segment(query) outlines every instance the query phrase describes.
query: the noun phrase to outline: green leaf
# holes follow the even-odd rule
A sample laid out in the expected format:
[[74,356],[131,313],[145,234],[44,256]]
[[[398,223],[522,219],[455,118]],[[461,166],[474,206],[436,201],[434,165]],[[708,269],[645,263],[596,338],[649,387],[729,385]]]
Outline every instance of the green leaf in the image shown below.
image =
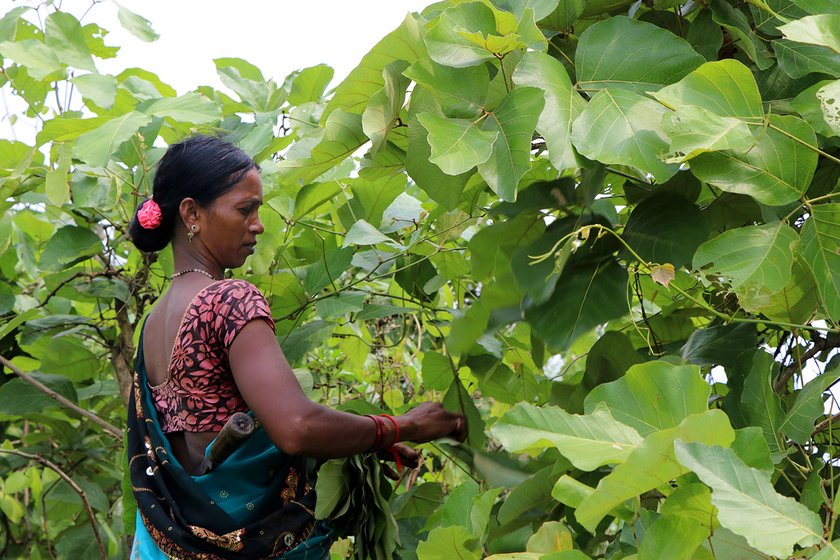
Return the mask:
[[837,80],[822,87],[816,92],[816,96],[819,101],[822,114],[825,121],[835,136],[840,136],[840,80]]
[[739,48],[743,50],[761,71],[768,68],[774,64],[769,50],[764,43],[764,38],[759,36],[752,26],[745,13],[734,6],[727,0],[712,0],[709,4],[711,8],[713,20],[724,28],[730,36],[737,40]]
[[315,303],[315,307],[318,314],[322,319],[330,319],[338,317],[342,317],[348,314],[361,311],[364,307],[364,302],[366,295],[362,292],[344,292],[335,297],[332,297],[320,300]]
[[95,72],[95,67],[90,50],[85,40],[85,34],[79,22],[72,14],[65,12],[53,12],[46,17],[45,42],[53,51],[61,62],[76,68]]
[[696,365],[731,365],[736,363],[739,355],[756,345],[757,339],[755,325],[744,323],[727,324],[694,330],[680,351],[682,358]]
[[710,387],[700,374],[699,368],[695,366],[678,366],[662,361],[654,361],[632,366],[623,377],[615,381],[598,385],[587,396],[584,402],[584,410],[590,414],[601,403],[607,406],[616,420],[634,428],[643,438],[656,431],[672,428],[678,425],[689,415],[701,413],[707,410]]
[[430,161],[436,165],[445,173],[449,175],[458,175],[466,172],[491,158],[495,142],[499,135],[498,131],[483,131],[476,122],[468,119],[452,119],[430,112],[417,115],[418,120],[428,132],[427,140],[431,150],[431,156]]
[[205,124],[215,122],[222,118],[222,113],[216,103],[200,93],[192,92],[175,98],[166,98],[155,101],[143,109],[145,113],[159,117],[170,118],[177,121],[195,124]]
[[554,552],[571,551],[574,545],[573,540],[573,535],[569,529],[560,521],[547,521],[540,526],[536,533],[529,538],[526,549],[530,552],[549,553]]
[[462,68],[454,68],[436,63],[428,59],[420,59],[404,72],[407,77],[424,87],[426,91],[433,94],[445,116],[456,118],[474,119],[481,115],[490,80],[488,69],[485,65]]
[[90,100],[97,106],[107,110],[112,107],[116,98],[117,88],[117,81],[115,77],[109,75],[91,74],[86,74],[72,78],[72,82],[78,89],[83,98]]
[[374,245],[380,243],[384,243],[396,248],[402,248],[402,245],[385,235],[373,226],[364,220],[358,220],[346,234],[342,247],[348,247],[352,245],[359,246]]
[[305,183],[309,183],[347,158],[361,146],[367,139],[364,134],[361,125],[361,116],[349,113],[342,110],[336,110],[331,113],[324,126],[324,134],[322,140],[312,150],[310,156],[291,160],[281,161],[277,166],[279,173],[287,180],[299,180]]
[[527,320],[548,345],[558,349],[566,349],[581,335],[600,324],[622,316],[628,311],[626,294],[627,272],[613,260],[601,265],[565,270],[559,279],[554,293],[547,302],[526,309],[525,316]]
[[816,136],[810,125],[797,117],[770,115],[768,119],[769,127],[761,129],[756,133],[756,146],[744,154],[726,151],[700,154],[691,161],[691,171],[700,180],[714,185],[725,191],[750,195],[760,203],[772,206],[780,206],[797,201],[807,191],[817,165]]
[[527,452],[535,454],[550,446],[556,447],[574,466],[582,470],[591,471],[603,465],[623,462],[642,439],[634,429],[615,420],[606,406],[598,406],[588,415],[572,415],[557,407],[538,407],[525,403],[520,403],[507,412],[491,427],[490,431],[508,451],[515,453]]
[[319,101],[323,96],[327,86],[333,78],[334,72],[332,68],[324,64],[320,64],[315,66],[309,67],[296,72],[290,77],[291,81],[291,86],[288,101],[291,105],[301,105],[306,103]]
[[407,63],[403,61],[397,61],[386,66],[384,73],[385,87],[372,95],[362,117],[362,126],[365,133],[372,142],[371,153],[375,154],[380,150],[392,128],[398,124],[401,110],[405,100],[406,89],[411,81],[402,75],[402,71],[407,67]]
[[660,183],[672,177],[678,170],[677,165],[663,163],[658,156],[668,151],[668,141],[660,124],[666,111],[662,106],[650,99],[622,89],[599,90],[572,124],[572,143],[582,155],[602,163],[628,165],[650,174]]
[[687,468],[680,464],[674,454],[675,440],[698,441],[710,444],[728,446],[734,439],[734,432],[725,413],[719,410],[710,410],[703,413],[689,416],[678,426],[650,434],[640,445],[635,448],[623,463],[619,465],[608,475],[600,480],[594,493],[584,499],[575,512],[576,519],[583,527],[593,532],[603,518],[624,501],[654,489],[687,472]]
[[677,110],[690,106],[700,107],[721,117],[732,117],[740,119],[762,119],[764,115],[759,89],[751,71],[741,63],[735,60],[728,59],[720,61],[705,63],[677,83],[663,88],[652,94],[659,101],[669,107]]
[[834,13],[808,16],[788,23],[779,27],[779,31],[788,39],[802,43],[825,46],[840,55],[840,15]]
[[783,289],[790,281],[791,271],[799,241],[797,233],[783,221],[763,225],[742,227],[727,231],[702,244],[694,255],[693,266],[697,270],[712,264],[707,273],[728,278],[732,288],[741,293],[745,293],[752,288],[765,288],[774,293]]
[[759,349],[754,355],[751,369],[744,382],[743,392],[741,396],[742,409],[751,425],[761,428],[768,446],[772,455],[777,455],[783,452],[785,443],[781,435],[781,426],[783,419],[783,412],[780,398],[773,390],[772,386],[774,374],[777,370],[778,366],[771,355]]
[[337,506],[345,500],[349,492],[348,481],[343,471],[344,463],[344,459],[334,459],[325,462],[319,469],[315,489],[317,498],[315,510],[315,519],[328,519],[335,510]]
[[728,150],[736,152],[745,152],[754,145],[755,140],[747,124],[736,118],[719,116],[701,107],[693,106],[683,108],[673,114],[666,114],[663,118],[663,129],[670,139],[669,153],[662,158],[669,163],[683,163],[704,152]]
[[654,263],[671,263],[676,267],[680,267],[690,262],[696,250],[708,237],[708,227],[697,206],[681,196],[665,192],[660,194],[656,194],[644,200],[633,209],[621,237],[646,261]]
[[72,159],[72,144],[53,144],[58,154],[58,161],[55,169],[50,169],[47,173],[45,184],[45,193],[52,204],[60,206],[66,203],[70,198],[70,190],[68,180]]
[[417,548],[417,559],[422,560],[449,560],[456,558],[463,560],[479,560],[481,556],[481,548],[477,538],[467,528],[457,525],[446,527],[437,527],[430,532],[426,540],[420,543]]
[[416,15],[409,14],[399,27],[379,41],[362,59],[358,65],[336,89],[324,111],[324,118],[328,118],[338,108],[351,113],[362,114],[371,96],[384,86],[383,70],[390,63],[401,60],[411,64],[426,54],[422,38],[422,26]]
[[104,167],[108,162],[110,157],[119,147],[123,143],[137,133],[140,128],[150,123],[153,117],[136,111],[132,111],[121,116],[109,120],[97,128],[80,135],[74,146],[74,155],[94,167]]
[[62,270],[76,263],[87,259],[103,250],[102,241],[94,232],[86,228],[75,226],[64,226],[56,231],[54,235],[48,240],[41,255],[39,266],[45,270],[52,271]]
[[772,42],[773,49],[777,57],[779,65],[786,74],[793,78],[799,78],[812,73],[828,74],[836,77],[840,77],[840,54],[834,52],[826,47],[781,39]]
[[428,29],[425,36],[425,42],[430,58],[439,64],[459,68],[473,66],[494,58],[494,54],[483,45],[469,40],[463,35],[471,33],[480,37],[496,34],[496,19],[493,8],[479,2],[467,2],[445,9],[436,21]]
[[775,292],[762,288],[738,295],[739,302],[744,309],[750,312],[764,315],[772,321],[800,324],[807,322],[813,315],[817,306],[817,288],[813,275],[801,258],[797,258],[793,264],[790,280],[783,290]]
[[660,512],[664,515],[670,515],[693,519],[708,529],[716,529],[718,525],[715,518],[715,510],[711,503],[711,492],[708,487],[701,483],[693,482],[688,484],[682,485],[669,495],[661,506]]
[[341,186],[332,180],[327,182],[319,182],[307,184],[298,191],[295,200],[292,218],[296,220],[306,217],[320,208],[322,213],[329,211],[323,206],[334,201],[336,197],[341,191]]
[[503,526],[515,522],[528,514],[530,510],[543,511],[551,507],[552,498],[551,493],[557,481],[561,476],[559,472],[555,472],[554,465],[543,468],[515,487],[507,496],[499,509],[497,517],[499,524]]
[[443,398],[441,403],[446,410],[465,415],[468,428],[466,443],[473,449],[482,449],[486,443],[485,423],[473,400],[467,391],[460,379],[456,375],[456,378]]
[[51,141],[60,142],[64,142],[77,138],[86,132],[94,130],[100,127],[111,120],[107,117],[98,117],[86,119],[70,118],[60,116],[46,121],[42,129],[38,133],[36,137],[37,145],[41,146]]
[[488,115],[482,126],[484,131],[497,134],[489,159],[478,163],[478,171],[493,191],[504,200],[515,201],[520,178],[530,169],[531,140],[545,102],[541,91],[535,88],[519,87],[511,92],[497,109]]
[[817,418],[825,413],[823,394],[831,384],[837,381],[839,373],[836,368],[819,375],[804,385],[802,389],[797,392],[795,401],[785,416],[780,427],[781,432],[794,441],[803,445],[807,443],[814,430],[814,424]]
[[0,55],[26,67],[29,74],[36,80],[43,80],[52,75],[62,72],[64,66],[60,61],[55,52],[41,41],[34,39],[27,39],[15,42],[7,41],[0,43]]
[[580,88],[587,91],[605,88],[626,89],[639,94],[658,89],[662,86],[676,82],[704,62],[704,58],[693,49],[689,43],[672,33],[653,24],[639,21],[623,16],[615,16],[600,21],[590,26],[582,33],[575,54],[575,67]]
[[818,516],[793,499],[776,493],[770,481],[770,474],[747,466],[731,450],[698,442],[694,443],[677,442],[675,446],[677,459],[696,474],[701,480],[712,488],[712,502],[718,509],[718,518],[723,526],[745,537],[751,546],[772,556],[787,557],[792,554],[794,545],[809,546],[822,541],[822,524]]
[[428,389],[441,391],[446,389],[453,383],[453,370],[449,358],[442,354],[435,352],[425,352],[423,356],[421,369],[424,386]]
[[139,39],[146,42],[152,42],[158,39],[159,35],[155,32],[148,20],[137,14],[125,8],[121,5],[115,2],[118,8],[118,19],[123,28]]
[[[57,401],[32,385],[16,377],[0,385],[0,413],[12,415],[27,415],[40,412],[42,410],[61,406]],[[32,377],[60,395],[72,401],[77,401],[75,388],[69,380],[62,376],[31,372]]]
[[693,557],[693,553],[710,534],[708,528],[703,526],[700,521],[690,517],[666,514],[659,517],[645,532],[639,549],[638,560],[658,560],[664,558],[671,560],[689,560]]
[[816,280],[818,291],[822,305],[827,315],[834,321],[840,320],[840,252],[840,203],[813,205],[811,216],[802,227],[800,247],[805,261],[813,273]]
[[335,284],[344,272],[350,268],[353,254],[353,249],[349,248],[325,250],[321,259],[307,268],[303,283],[304,289],[310,294],[316,294],[331,285],[335,288]]
[[528,86],[540,88],[543,92],[545,103],[537,123],[536,129],[545,139],[551,163],[558,171],[579,166],[578,158],[571,141],[572,122],[578,117],[587,104],[573,87],[566,71],[558,60],[544,53],[529,51],[518,64],[513,74],[513,80],[519,86]]

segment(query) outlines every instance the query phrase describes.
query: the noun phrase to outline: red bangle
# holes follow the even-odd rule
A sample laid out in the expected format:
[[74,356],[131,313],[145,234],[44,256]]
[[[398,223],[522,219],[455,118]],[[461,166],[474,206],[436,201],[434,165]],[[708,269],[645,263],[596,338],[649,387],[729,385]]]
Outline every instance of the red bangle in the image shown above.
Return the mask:
[[386,418],[392,422],[395,428],[395,433],[393,441],[392,440],[391,445],[398,443],[400,441],[400,428],[395,418],[388,414],[381,414],[381,416]]
[[367,452],[375,452],[382,448],[384,443],[384,439],[387,431],[384,421],[380,418],[376,416],[368,414],[369,415],[364,415],[374,421],[375,427],[375,438],[373,443]]

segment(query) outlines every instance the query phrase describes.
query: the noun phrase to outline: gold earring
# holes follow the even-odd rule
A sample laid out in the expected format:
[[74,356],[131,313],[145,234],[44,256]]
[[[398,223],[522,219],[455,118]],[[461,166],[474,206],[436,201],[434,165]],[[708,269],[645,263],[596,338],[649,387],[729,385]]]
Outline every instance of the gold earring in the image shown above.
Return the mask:
[[191,243],[195,234],[199,231],[199,227],[195,224],[194,224],[190,226],[187,236],[189,242]]

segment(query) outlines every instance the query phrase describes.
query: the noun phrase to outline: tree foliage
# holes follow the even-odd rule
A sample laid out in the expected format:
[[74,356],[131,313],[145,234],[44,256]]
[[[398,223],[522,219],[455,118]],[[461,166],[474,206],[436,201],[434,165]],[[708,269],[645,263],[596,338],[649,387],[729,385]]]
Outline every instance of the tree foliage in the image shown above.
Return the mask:
[[[322,65],[296,71],[278,83],[243,59],[215,60],[224,89],[202,86],[180,95],[148,69],[129,68],[116,75],[100,74],[95,63],[117,53],[100,26],[48,2],[36,8],[15,7],[0,20],[0,87],[26,105],[19,117],[38,123],[34,139],[0,139],[0,353],[6,374],[0,381],[0,554],[11,557],[121,557],[133,519],[130,492],[121,484],[124,460],[120,432],[140,323],[173,271],[171,253],[141,254],[126,240],[127,219],[150,190],[150,176],[166,145],[195,132],[221,135],[250,153],[263,169],[265,234],[241,275],[268,296],[282,347],[312,397],[347,410],[401,412],[420,401],[436,398],[467,415],[470,429],[466,445],[426,444],[426,463],[391,499],[405,558],[685,559],[788,558],[840,559],[836,496],[837,418],[824,400],[840,374],[833,352],[840,344],[840,22],[833,0],[670,1],[582,0],[449,0],[410,15],[331,90],[332,70]],[[150,22],[120,6],[119,23],[145,41],[157,38]]]

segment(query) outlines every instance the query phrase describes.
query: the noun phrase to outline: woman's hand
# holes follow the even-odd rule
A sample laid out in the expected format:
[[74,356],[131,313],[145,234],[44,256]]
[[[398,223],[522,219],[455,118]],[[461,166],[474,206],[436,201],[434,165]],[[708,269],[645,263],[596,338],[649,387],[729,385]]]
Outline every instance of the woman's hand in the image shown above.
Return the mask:
[[447,411],[440,403],[424,402],[398,418],[401,430],[402,440],[411,441],[418,443],[423,443],[437,439],[447,437],[463,442],[466,438],[468,430],[466,419],[464,415]]

